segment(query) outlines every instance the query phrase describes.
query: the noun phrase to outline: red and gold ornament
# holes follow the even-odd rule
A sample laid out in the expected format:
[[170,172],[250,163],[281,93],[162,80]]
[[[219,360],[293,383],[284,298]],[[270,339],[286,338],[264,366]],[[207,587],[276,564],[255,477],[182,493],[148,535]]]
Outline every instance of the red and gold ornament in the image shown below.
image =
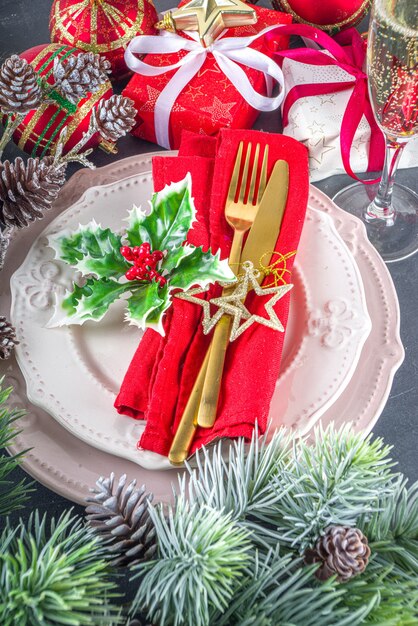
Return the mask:
[[277,10],[291,14],[295,22],[307,24],[317,27],[330,33],[334,34],[341,30],[354,26],[365,16],[371,5],[371,0],[272,0],[273,7]]
[[[80,141],[84,133],[88,131],[92,108],[102,99],[108,99],[113,93],[110,81],[106,81],[96,93],[90,94],[74,105],[57,92],[53,91],[49,94],[49,100],[41,104],[38,109],[29,112],[13,134],[13,139],[20,149],[28,153],[33,157],[37,156],[42,157],[50,154],[54,154],[60,134],[66,128],[66,135],[63,152],[67,153]],[[78,55],[80,51],[65,45],[47,44],[32,48],[19,55],[29,62],[37,73],[40,80],[50,85],[54,85],[53,70],[55,58],[64,59],[71,54]],[[104,141],[97,132],[85,145],[85,149],[97,147],[100,143],[107,151],[114,151],[114,145]]]
[[50,24],[51,42],[56,43],[71,45],[85,52],[93,52],[101,55],[108,59],[112,67],[112,78],[116,80],[120,79],[129,73],[124,61],[124,52],[130,40],[139,35],[156,33],[154,25],[158,18],[152,0],[54,0],[50,17]]

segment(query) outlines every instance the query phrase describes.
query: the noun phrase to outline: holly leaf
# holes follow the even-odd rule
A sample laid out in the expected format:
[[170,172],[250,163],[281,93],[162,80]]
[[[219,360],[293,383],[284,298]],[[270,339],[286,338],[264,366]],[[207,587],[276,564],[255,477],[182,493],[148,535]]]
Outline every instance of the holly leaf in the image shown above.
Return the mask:
[[102,278],[98,279],[94,278],[89,278],[83,286],[75,284],[71,293],[68,294],[61,303],[61,307],[67,315],[67,318],[62,319],[58,325],[62,325],[66,323],[81,324],[88,320],[100,321],[103,317],[111,304],[119,298],[122,294],[131,289],[130,283],[120,283],[112,279]]
[[63,233],[49,237],[49,244],[55,251],[56,257],[66,262],[84,274],[93,274],[98,278],[118,278],[124,275],[130,266],[119,251],[122,244],[120,236],[114,233],[108,228],[104,229],[93,220],[85,226],[80,226],[75,232]]
[[188,174],[182,181],[168,185],[161,191],[153,195],[151,203],[151,211],[147,214],[136,206],[129,214],[128,221],[127,238],[131,246],[137,246],[147,241],[153,250],[167,251],[169,255],[180,248],[185,240],[195,218],[196,212],[191,194],[191,178]]
[[177,268],[184,258],[192,254],[196,248],[186,243],[169,254],[167,254],[161,262],[160,271],[169,274],[176,268]]
[[214,255],[210,250],[204,253],[202,247],[198,247],[193,249],[192,253],[185,256],[181,259],[178,265],[171,273],[169,277],[170,288],[179,288],[183,290],[187,290],[193,285],[199,285],[203,289],[208,285],[215,282],[234,282],[236,278],[229,265],[227,260],[221,260],[219,251]]
[[170,306],[171,302],[167,285],[160,287],[156,281],[154,281],[131,290],[133,291],[127,302],[127,309],[126,320],[135,325],[143,329],[147,327],[154,327],[160,334],[164,335],[162,323],[163,314]]

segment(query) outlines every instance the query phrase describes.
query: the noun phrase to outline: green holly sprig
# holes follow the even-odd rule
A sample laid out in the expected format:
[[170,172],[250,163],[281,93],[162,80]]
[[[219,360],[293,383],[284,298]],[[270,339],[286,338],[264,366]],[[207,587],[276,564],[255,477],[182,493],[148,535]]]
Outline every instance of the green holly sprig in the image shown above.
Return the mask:
[[[217,281],[233,282],[235,277],[226,260],[221,260],[219,251],[215,254],[186,243],[186,237],[195,219],[196,212],[191,194],[191,178],[189,173],[182,181],[168,185],[161,191],[152,196],[150,213],[146,213],[136,206],[129,213],[126,234],[119,235],[93,221],[69,233],[59,233],[49,237],[49,244],[54,250],[57,258],[68,264],[82,274],[82,280],[73,283],[73,287],[58,304],[59,311],[50,322],[50,326],[59,326],[71,324],[81,324],[88,320],[100,321],[108,310],[111,304],[126,294],[130,294],[126,301],[126,321],[143,329],[150,326],[164,335],[162,322],[164,314],[171,304],[173,290],[188,290],[193,284],[204,288]],[[121,252],[126,246],[137,247],[147,243],[152,251],[162,251],[155,278],[140,280],[126,280],[126,274],[133,267]]]

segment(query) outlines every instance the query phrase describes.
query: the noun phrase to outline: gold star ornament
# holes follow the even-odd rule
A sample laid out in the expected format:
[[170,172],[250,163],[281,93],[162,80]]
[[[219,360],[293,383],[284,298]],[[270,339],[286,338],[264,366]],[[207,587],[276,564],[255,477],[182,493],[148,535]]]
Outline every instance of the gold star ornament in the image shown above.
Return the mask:
[[162,20],[156,24],[156,28],[174,31],[197,31],[201,40],[205,47],[209,46],[218,38],[222,31],[228,28],[253,24],[257,22],[257,17],[254,9],[240,0],[192,0],[176,10],[165,13]]
[[[250,261],[243,263],[244,274],[240,276],[234,285],[231,292],[209,301],[195,296],[206,291],[199,288],[179,293],[175,297],[203,306],[203,317],[202,324],[204,334],[208,334],[224,315],[230,315],[233,319],[230,337],[231,342],[238,338],[242,333],[254,323],[258,323],[283,333],[284,328],[273,307],[294,285],[286,284],[262,289],[258,282],[259,271],[254,269],[253,265]],[[251,314],[243,302],[250,290],[255,290],[256,295],[263,297],[267,295],[273,296],[263,305],[268,317]],[[218,306],[217,310],[212,317],[210,310],[211,305]],[[230,287],[230,284],[224,286]]]

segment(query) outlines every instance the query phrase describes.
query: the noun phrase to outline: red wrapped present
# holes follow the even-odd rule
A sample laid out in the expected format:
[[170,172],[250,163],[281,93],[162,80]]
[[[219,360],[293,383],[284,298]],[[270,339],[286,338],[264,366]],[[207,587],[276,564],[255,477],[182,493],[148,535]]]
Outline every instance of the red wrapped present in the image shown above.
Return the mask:
[[[186,129],[201,134],[214,135],[222,128],[251,128],[260,111],[272,111],[280,105],[283,95],[283,78],[280,68],[272,59],[273,51],[266,42],[265,33],[276,25],[291,23],[291,16],[255,6],[258,20],[256,24],[229,29],[209,47],[204,47],[195,33],[177,34],[162,32],[158,37],[144,36],[135,38],[128,47],[125,57],[128,66],[136,73],[122,93],[136,102],[138,114],[137,124],[132,132],[136,136],[169,148],[179,148],[182,129]],[[274,97],[269,97],[274,80],[280,85],[280,93]],[[286,34],[274,44],[284,48],[289,44]],[[145,58],[141,61],[134,54],[145,54]]]

